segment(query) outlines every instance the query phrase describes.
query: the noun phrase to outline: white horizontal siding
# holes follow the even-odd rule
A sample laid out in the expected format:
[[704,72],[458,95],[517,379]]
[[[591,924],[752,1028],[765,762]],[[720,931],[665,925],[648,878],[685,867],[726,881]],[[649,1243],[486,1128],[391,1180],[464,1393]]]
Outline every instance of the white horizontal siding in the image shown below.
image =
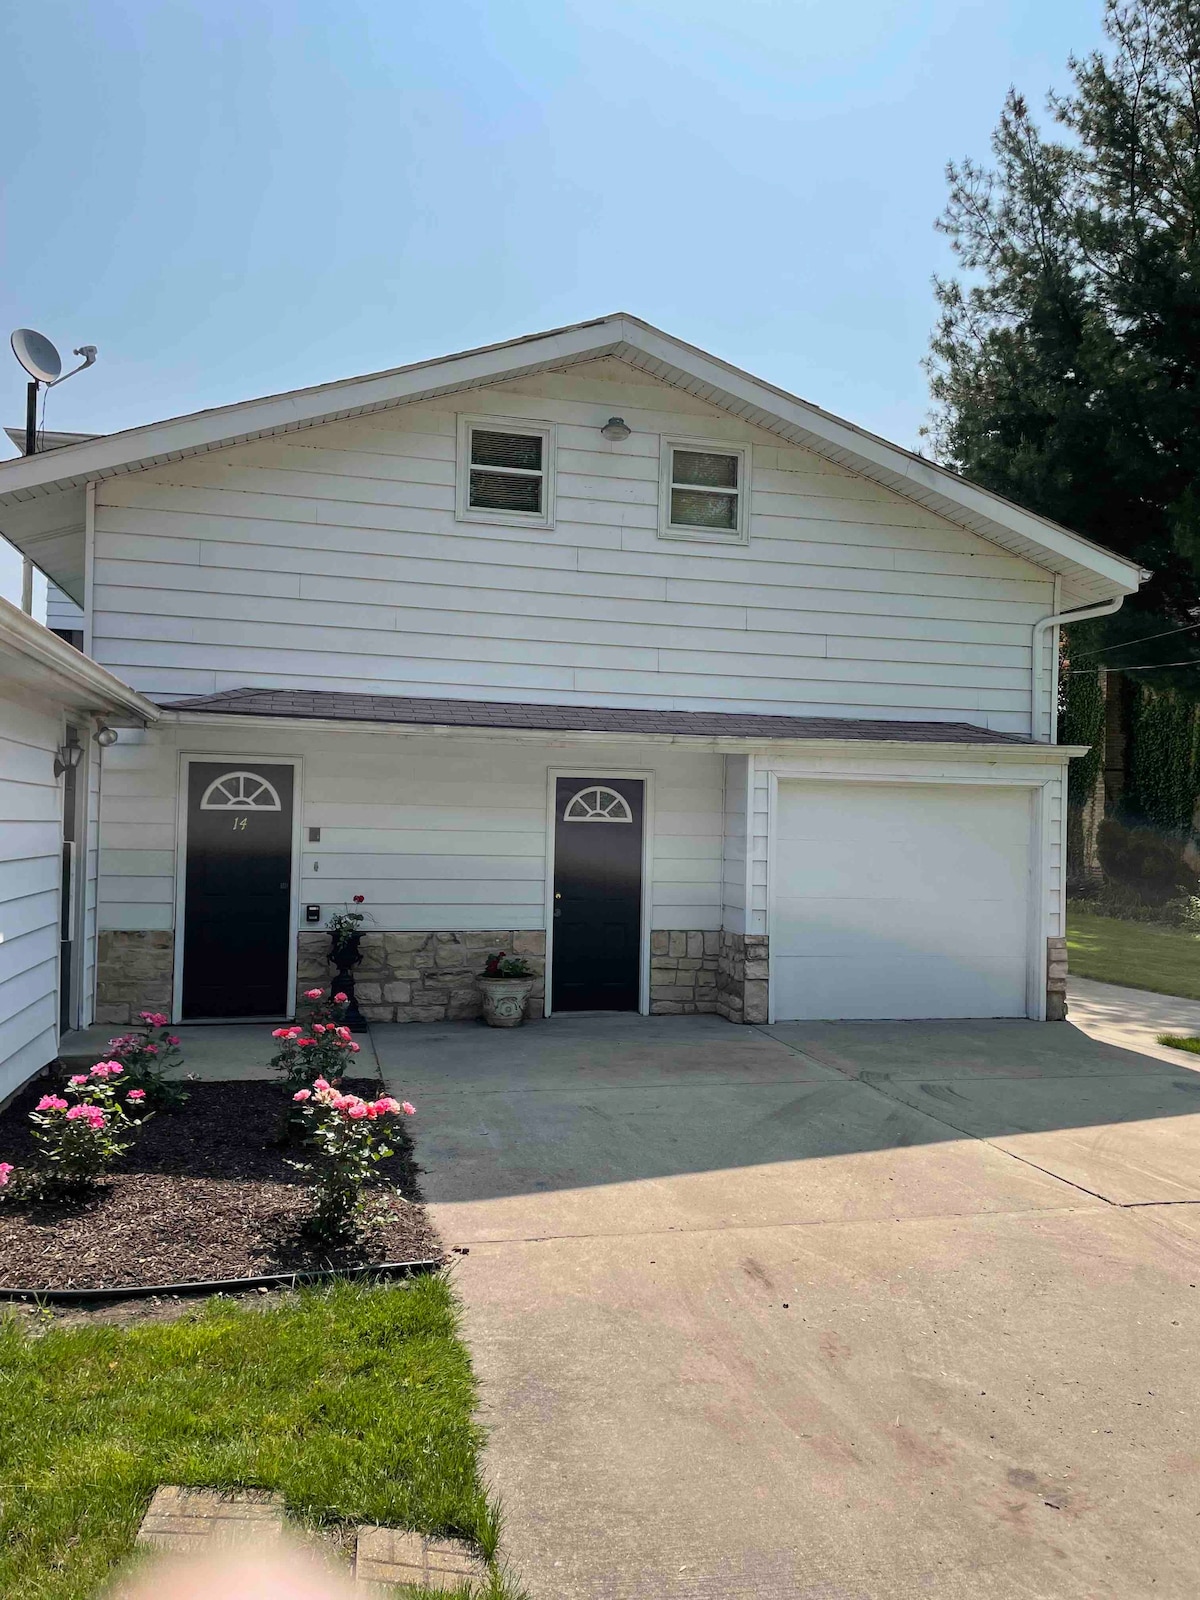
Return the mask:
[[747,756],[727,756],[725,760],[723,864],[722,868],[723,928],[733,933],[746,933],[747,892],[747,815],[751,762]]
[[72,630],[82,632],[84,628],[84,614],[82,608],[55,584],[49,583],[47,587],[46,616],[46,626],[52,630]]
[[[556,767],[580,769],[579,750],[546,744],[290,732],[162,729],[125,737],[107,753],[104,774],[99,918],[105,929],[169,929],[174,920],[177,787],[181,749],[196,754],[299,757],[302,842],[299,900],[322,906],[322,920],[361,892],[367,896],[368,927],[396,930],[542,929],[545,925],[548,773]],[[714,754],[613,744],[588,751],[585,770],[598,777],[639,768],[653,772],[653,820],[650,838],[652,927],[718,930],[722,911],[723,760]],[[308,842],[311,827],[321,828],[320,842]]]
[[0,702],[0,1101],[55,1056],[57,1049],[57,1009],[62,810],[62,789],[52,770],[54,752],[64,736],[62,711],[4,686]]
[[[348,688],[480,698],[969,721],[1002,730],[1029,731],[1031,626],[1054,607],[1050,575],[885,490],[612,361],[471,393],[470,411],[553,421],[558,428],[557,526],[544,531],[454,521],[455,410],[429,402],[99,483],[96,508],[94,646],[96,658],[148,693],[179,694],[247,685]],[[754,445],[750,543],[743,547],[657,539],[659,433]],[[620,445],[602,439],[598,427],[614,411],[635,431]]]

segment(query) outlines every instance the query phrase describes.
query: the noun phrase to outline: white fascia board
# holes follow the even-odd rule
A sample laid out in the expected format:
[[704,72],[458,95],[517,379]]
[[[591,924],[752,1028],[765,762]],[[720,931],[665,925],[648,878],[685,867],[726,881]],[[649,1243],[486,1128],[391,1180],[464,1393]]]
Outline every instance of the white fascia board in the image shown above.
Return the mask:
[[624,318],[606,318],[572,327],[371,375],[213,409],[97,438],[41,455],[0,463],[0,499],[24,499],[31,493],[77,485],[124,470],[138,469],[280,433],[498,381],[538,369],[604,353],[620,342]]
[[[44,690],[72,705],[147,724],[161,721],[162,709],[57,636],[13,604],[0,598],[0,682],[7,677]],[[14,664],[5,670],[5,656]]]
[[725,754],[795,753],[799,751],[858,753],[864,755],[957,757],[973,761],[1028,762],[1057,766],[1085,753],[1091,748],[1033,743],[1020,745],[847,738],[760,739],[594,730],[551,730],[475,727],[456,725],[372,722],[352,719],[260,716],[202,712],[182,712],[164,708],[160,710],[160,726],[207,727],[263,731],[271,729],[296,733],[362,734],[377,737],[429,737],[441,740],[502,740],[549,745],[644,744],[659,747],[683,747]]

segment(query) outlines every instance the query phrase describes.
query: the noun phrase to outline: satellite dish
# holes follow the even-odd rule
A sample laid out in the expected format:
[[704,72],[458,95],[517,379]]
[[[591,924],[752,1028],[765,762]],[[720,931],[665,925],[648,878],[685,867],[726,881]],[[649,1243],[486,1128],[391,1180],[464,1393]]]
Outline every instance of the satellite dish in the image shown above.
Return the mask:
[[11,334],[11,346],[18,361],[31,377],[50,386],[57,381],[62,371],[62,362],[58,352],[48,338],[32,329],[19,328]]

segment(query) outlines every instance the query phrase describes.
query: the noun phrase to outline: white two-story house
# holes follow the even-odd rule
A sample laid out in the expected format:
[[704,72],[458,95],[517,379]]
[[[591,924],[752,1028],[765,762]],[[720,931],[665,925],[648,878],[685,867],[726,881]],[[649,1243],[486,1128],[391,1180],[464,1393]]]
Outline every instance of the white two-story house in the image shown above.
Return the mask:
[[0,467],[0,527],[80,608],[84,652],[162,711],[143,727],[131,716],[99,759],[95,978],[74,999],[75,1019],[119,1023],[145,1003],[184,1019],[289,1016],[298,986],[326,978],[324,922],[360,897],[366,935],[357,995],[371,1020],[443,1020],[477,1012],[476,978],[489,950],[523,953],[546,978],[538,1010],[710,1011],[735,1019],[1061,1016],[1065,749],[1055,743],[1058,627],[1065,614],[1115,609],[1142,576],[1128,561],[635,319],[624,313],[495,346],[88,439]]

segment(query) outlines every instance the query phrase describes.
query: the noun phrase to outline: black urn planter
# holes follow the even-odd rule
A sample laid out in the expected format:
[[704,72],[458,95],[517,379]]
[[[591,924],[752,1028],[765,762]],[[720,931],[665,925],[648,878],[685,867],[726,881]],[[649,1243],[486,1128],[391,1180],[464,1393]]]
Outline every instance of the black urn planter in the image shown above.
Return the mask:
[[362,935],[358,930],[341,936],[331,935],[330,962],[336,969],[336,975],[331,986],[331,994],[345,993],[347,997],[345,1024],[354,1032],[367,1032],[368,1025],[359,1008],[356,996],[353,969],[362,959],[360,944]]

